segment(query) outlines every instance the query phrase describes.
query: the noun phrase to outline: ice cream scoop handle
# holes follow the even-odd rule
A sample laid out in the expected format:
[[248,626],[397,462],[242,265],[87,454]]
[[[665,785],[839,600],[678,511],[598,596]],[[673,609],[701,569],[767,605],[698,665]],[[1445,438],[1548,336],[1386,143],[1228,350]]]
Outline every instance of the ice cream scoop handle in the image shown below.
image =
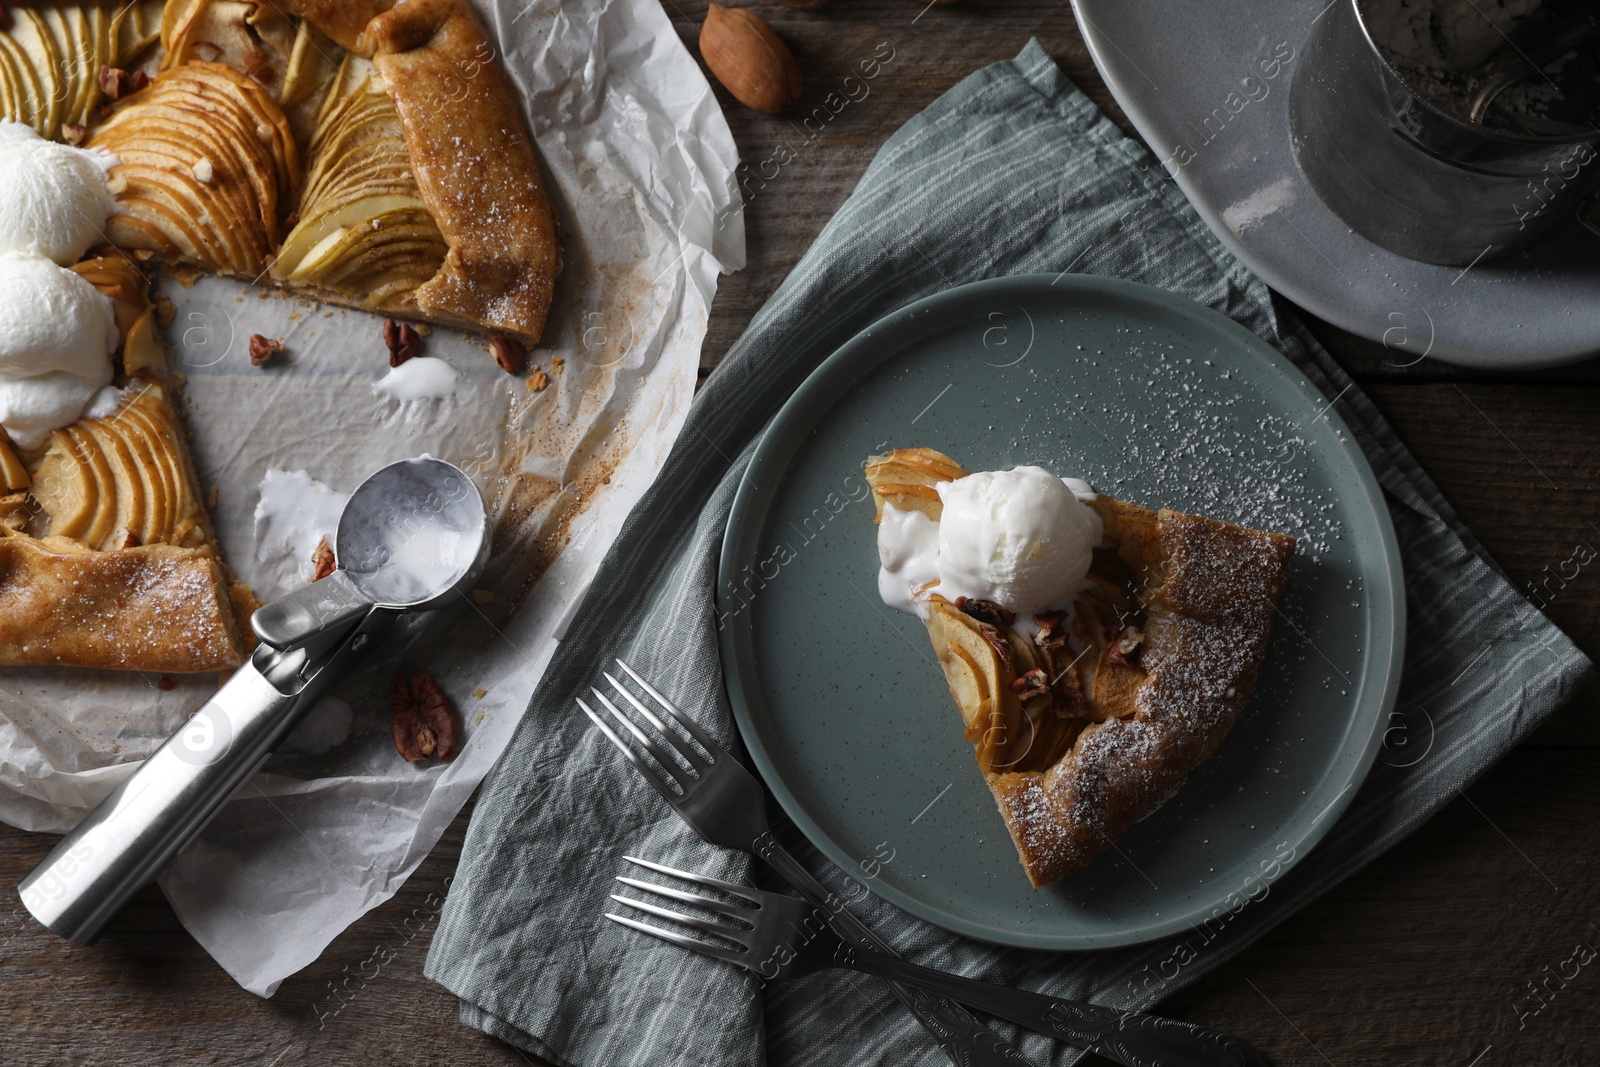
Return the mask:
[[285,694],[252,662],[245,665],[159,749],[65,837],[19,887],[20,898],[35,918],[60,936],[79,943],[92,943],[135,892],[153,880],[175,853],[204,828],[226,801],[262,764],[313,701],[303,688]]

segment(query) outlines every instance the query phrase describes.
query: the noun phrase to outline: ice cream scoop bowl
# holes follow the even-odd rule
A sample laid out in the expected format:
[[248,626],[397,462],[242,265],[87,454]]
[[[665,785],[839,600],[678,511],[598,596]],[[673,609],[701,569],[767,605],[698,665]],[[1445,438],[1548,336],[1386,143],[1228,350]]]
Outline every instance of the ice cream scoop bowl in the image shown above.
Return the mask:
[[392,463],[371,475],[352,495],[341,516],[334,546],[338,567],[333,574],[256,611],[251,624],[262,642],[245,665],[136,771],[75,827],[19,886],[20,898],[34,917],[58,935],[83,944],[95,941],[132,895],[155,878],[170,859],[198,834],[235,791],[244,785],[321,696],[378,648],[398,623],[457,601],[481,573],[490,545],[488,516],[481,496],[466,474],[444,461],[425,457]]

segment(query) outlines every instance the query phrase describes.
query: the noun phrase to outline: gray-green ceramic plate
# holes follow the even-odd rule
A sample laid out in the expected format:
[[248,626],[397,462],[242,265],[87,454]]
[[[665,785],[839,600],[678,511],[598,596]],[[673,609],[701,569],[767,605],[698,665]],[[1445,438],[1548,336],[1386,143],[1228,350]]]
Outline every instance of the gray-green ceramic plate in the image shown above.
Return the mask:
[[[854,338],[813,372],[765,433],[733,508],[720,562],[719,607],[726,679],[739,729],[760,773],[790,816],[826,856],[884,899],[953,932],[993,942],[1043,949],[1086,949],[1138,943],[1198,925],[1250,896],[1305,854],[1346,807],[1377,754],[1398,687],[1404,632],[1403,584],[1395,536],[1376,479],[1331,404],[1273,349],[1229,319],[1173,294],[1120,280],[1068,275],[996,279],[956,288],[898,311]],[[973,471],[1033,462],[1138,504],[1165,506],[1293,534],[1301,540],[1261,681],[1250,707],[1214,756],[1191,775],[1179,793],[1089,867],[1046,889],[1031,888],[983,781],[919,619],[891,610],[878,599],[874,513],[861,468],[868,454],[910,445],[940,448]]]

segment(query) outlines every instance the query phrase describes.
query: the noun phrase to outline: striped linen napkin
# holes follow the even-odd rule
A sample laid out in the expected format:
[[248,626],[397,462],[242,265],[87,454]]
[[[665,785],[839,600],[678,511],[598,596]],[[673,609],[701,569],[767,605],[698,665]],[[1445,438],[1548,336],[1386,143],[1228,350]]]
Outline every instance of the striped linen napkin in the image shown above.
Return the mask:
[[[620,929],[601,917],[625,852],[736,880],[762,879],[746,856],[704,846],[575,709],[574,700],[620,654],[728,745],[737,741],[720,676],[713,598],[715,561],[735,490],[762,428],[807,375],[845,340],[886,313],[955,284],[1004,275],[1072,270],[1133,279],[1183,294],[1232,317],[1274,346],[1336,403],[1386,491],[1404,560],[1410,629],[1399,712],[1416,716],[1425,705],[1436,735],[1429,759],[1380,761],[1339,823],[1298,866],[1203,930],[1131,948],[1067,955],[1008,949],[961,939],[867,896],[857,913],[914,961],[995,982],[1131,1008],[1146,1008],[1210,971],[1404,837],[1531,731],[1591,676],[1590,661],[1512,588],[1360,391],[1287,309],[1216,240],[1147,150],[1120,133],[1065,77],[1035,40],[1017,58],[982,69],[948,92],[886,142],[855,191],[706,384],[661,475],[626,523],[548,670],[509,748],[484,786],[425,971],[460,997],[462,1020],[563,1067],[941,1064],[943,1056],[873,980],[837,971],[763,988],[751,975]],[[780,836],[837,893],[861,896],[780,818]],[[1071,1064],[1080,1053],[996,1023],[1036,1064]]]

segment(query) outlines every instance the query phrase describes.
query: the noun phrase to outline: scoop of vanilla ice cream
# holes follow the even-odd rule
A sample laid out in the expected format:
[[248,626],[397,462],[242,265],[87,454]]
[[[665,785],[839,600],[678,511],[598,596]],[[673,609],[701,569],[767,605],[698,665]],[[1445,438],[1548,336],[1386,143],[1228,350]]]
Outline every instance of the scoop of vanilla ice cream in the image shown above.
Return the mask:
[[26,379],[0,379],[0,420],[12,441],[25,450],[36,448],[47,442],[51,431],[74,422],[102,387],[96,383],[68,374],[55,372]]
[[0,423],[19,446],[28,450],[42,444],[50,431],[74,421],[112,376],[111,354],[119,341],[112,301],[81,276],[38,255],[0,254]]
[[1093,550],[1101,536],[1100,518],[1077,498],[1061,479],[1036,466],[1020,466],[1008,471],[979,472],[936,486],[944,506],[939,529],[939,593],[950,600],[963,596],[991,601],[1018,614],[1035,613],[1066,605],[1075,597],[1090,568]]
[[77,262],[91,246],[102,239],[106,220],[114,209],[114,200],[107,184],[108,156],[40,138],[28,125],[5,121],[0,124],[0,220],[0,252],[32,252],[63,266]]

